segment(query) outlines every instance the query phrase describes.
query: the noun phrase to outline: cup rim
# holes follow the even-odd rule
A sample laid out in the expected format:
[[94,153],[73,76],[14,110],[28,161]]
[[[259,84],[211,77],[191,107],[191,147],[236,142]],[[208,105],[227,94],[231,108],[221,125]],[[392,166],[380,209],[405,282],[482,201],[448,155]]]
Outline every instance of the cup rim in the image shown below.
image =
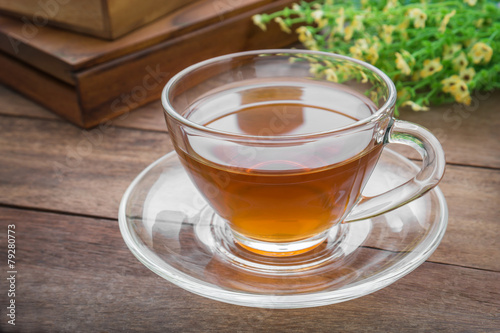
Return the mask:
[[[194,64],[180,71],[170,79],[162,90],[161,99],[164,111],[168,116],[185,126],[203,132],[218,136],[223,136],[227,138],[233,138],[255,140],[275,140],[304,139],[313,138],[321,136],[333,135],[358,128],[370,123],[375,122],[385,114],[385,112],[395,105],[397,94],[396,88],[393,82],[386,74],[376,67],[363,61],[349,57],[333,53],[318,51],[291,49],[264,49],[260,50],[256,50],[233,53],[215,57]],[[252,55],[267,54],[277,55],[282,53],[321,55],[352,62],[364,67],[378,75],[388,87],[389,96],[384,104],[371,115],[356,122],[345,126],[326,131],[289,135],[261,136],[228,132],[212,128],[193,122],[177,113],[169,100],[168,95],[170,91],[179,80],[187,74],[195,70],[204,66],[224,60]]]

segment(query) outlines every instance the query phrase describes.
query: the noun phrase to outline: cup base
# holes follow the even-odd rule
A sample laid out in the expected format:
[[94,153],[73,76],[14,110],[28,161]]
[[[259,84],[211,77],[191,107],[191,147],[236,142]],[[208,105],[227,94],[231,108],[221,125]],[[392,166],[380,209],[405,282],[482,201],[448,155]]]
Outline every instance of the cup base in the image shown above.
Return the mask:
[[[266,275],[303,273],[307,271],[321,269],[325,264],[329,264],[345,256],[349,252],[347,238],[351,226],[347,224],[339,224],[312,239],[308,239],[302,242],[296,242],[276,245],[249,239],[231,230],[227,223],[208,207],[202,211],[200,219],[209,222],[205,224],[198,224],[195,232],[198,238],[205,244],[210,244],[211,249],[224,261],[235,267],[256,273]],[[366,234],[370,227],[370,224],[360,225],[366,231],[359,234]]]
[[286,243],[276,243],[264,242],[252,239],[242,235],[232,229],[232,232],[234,239],[238,245],[247,250],[260,255],[271,257],[285,257],[294,256],[308,252],[319,246],[323,242],[324,242],[328,235],[328,230],[318,235],[304,240]]

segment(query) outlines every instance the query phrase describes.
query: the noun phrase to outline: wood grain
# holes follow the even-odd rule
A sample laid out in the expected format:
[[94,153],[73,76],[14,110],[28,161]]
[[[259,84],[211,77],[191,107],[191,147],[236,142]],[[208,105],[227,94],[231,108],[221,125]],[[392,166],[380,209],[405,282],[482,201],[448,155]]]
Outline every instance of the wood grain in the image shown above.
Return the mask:
[[106,26],[108,25],[109,19],[103,9],[101,0],[72,1],[68,2],[61,1],[61,5],[57,2],[43,2],[35,0],[20,0],[16,1],[0,0],[0,12],[12,15],[21,20],[25,26],[25,31],[36,31],[38,25],[45,25],[49,24],[81,32],[93,33],[98,35],[107,32]]
[[500,248],[498,244],[500,237],[500,225],[497,220],[500,215],[499,197],[500,199],[500,170],[491,170],[475,168],[452,166],[448,165],[444,178],[440,185],[448,203],[449,213],[449,220],[446,233],[439,247],[429,260],[433,261],[500,271],[500,262],[491,258],[500,258]]
[[3,116],[0,121],[0,157],[2,155],[0,173],[0,203],[115,218],[117,214],[119,201],[127,186],[139,172],[152,162],[172,149],[167,133],[144,132],[124,129],[103,125],[91,131],[85,131],[67,123],[45,120],[34,120]]
[[423,125],[436,135],[442,144],[446,154],[447,161],[460,164],[500,168],[500,91],[478,94],[473,95],[471,106],[467,107],[457,104],[434,107],[431,111],[423,113],[404,110],[401,115],[402,119],[414,122]]
[[[166,133],[150,132],[120,128],[111,126],[107,129],[80,130],[67,123],[36,119],[28,119],[0,116],[0,154],[2,161],[0,172],[0,203],[10,205],[78,214],[116,218],[119,202],[125,190],[138,173],[151,163],[173,149]],[[500,270],[497,258],[500,254],[497,244],[500,232],[496,217],[500,214],[497,202],[500,195],[500,170],[453,166],[449,166],[441,187],[448,200],[450,214],[448,231],[441,245],[432,257],[431,261],[495,270]]]
[[150,0],[146,1],[138,0],[97,0],[75,1],[50,1],[44,2],[36,0],[20,0],[14,1],[0,0],[0,11],[21,19],[26,26],[31,25],[28,29],[36,29],[40,25],[44,26],[48,24],[53,26],[94,36],[113,40],[172,11],[195,0]]
[[137,129],[152,131],[160,131],[162,132],[167,130],[164,115],[164,111],[160,101],[156,100],[152,102],[142,106],[136,110],[131,111],[126,118],[118,119],[113,119],[112,123],[118,127],[122,127],[126,128]]
[[109,39],[115,39],[124,35],[161,17],[195,1],[196,0],[171,0],[167,1],[163,0],[151,0],[147,1],[139,0],[129,0],[125,1],[121,0],[107,0],[106,2],[108,18],[110,25],[109,31],[106,35],[102,36]]
[[[445,332],[491,332],[496,330],[500,319],[497,310],[500,305],[499,273],[440,264],[426,263],[394,284],[375,293],[349,302],[315,308],[292,310],[274,310],[240,307],[210,300],[187,292],[155,275],[135,259],[121,238],[116,221],[0,208],[0,228],[5,231],[8,224],[16,224],[17,266],[17,323],[15,327],[8,326],[4,320],[0,321],[0,330],[7,332],[251,332]],[[0,293],[0,303],[7,304],[7,293]],[[0,247],[6,248],[6,239],[1,237]],[[0,313],[4,318],[6,309],[2,306]]]

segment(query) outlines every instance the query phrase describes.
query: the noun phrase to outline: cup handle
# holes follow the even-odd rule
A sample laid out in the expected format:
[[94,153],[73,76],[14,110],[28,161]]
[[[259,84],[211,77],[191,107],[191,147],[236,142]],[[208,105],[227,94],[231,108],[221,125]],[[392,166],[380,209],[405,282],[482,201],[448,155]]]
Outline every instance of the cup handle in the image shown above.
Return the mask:
[[415,149],[421,156],[423,160],[421,169],[414,178],[399,186],[386,192],[372,197],[362,196],[356,205],[343,222],[344,223],[352,222],[369,218],[382,214],[397,208],[418,198],[436,186],[444,175],[446,162],[444,152],[441,145],[435,136],[426,129],[416,124],[405,121],[395,120],[386,133],[384,144],[391,143],[401,144],[409,146]]

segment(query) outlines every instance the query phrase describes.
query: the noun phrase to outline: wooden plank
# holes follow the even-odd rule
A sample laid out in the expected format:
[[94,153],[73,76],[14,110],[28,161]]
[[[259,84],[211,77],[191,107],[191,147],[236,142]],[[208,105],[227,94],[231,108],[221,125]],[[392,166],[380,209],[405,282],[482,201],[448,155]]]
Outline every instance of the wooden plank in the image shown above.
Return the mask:
[[41,105],[30,100],[11,89],[1,84],[0,85],[0,114],[4,115],[8,115],[24,117],[30,117],[46,119],[60,119],[59,117]]
[[[159,43],[226,20],[241,13],[268,5],[276,8],[292,3],[292,0],[281,0],[277,1],[267,0],[205,0],[195,2],[148,25],[134,31],[120,39],[111,42],[46,26],[35,27],[34,33],[27,33],[23,22],[5,17],[0,17],[0,50],[53,75],[66,82],[75,83],[71,73],[75,71],[101,64],[114,59],[143,50]],[[225,42],[216,38],[216,42]]]
[[[0,154],[2,161],[0,172],[0,203],[18,206],[113,218],[117,216],[119,202],[125,190],[138,173],[155,160],[173,149],[166,133],[149,132],[125,129],[112,126],[99,128],[89,131],[80,130],[67,123],[35,119],[28,119],[0,116]],[[499,226],[496,219],[499,214],[498,199],[500,192],[500,171],[467,167],[449,166],[441,186],[448,201],[450,214],[448,231],[441,245],[432,257],[433,261],[500,271],[499,249],[495,242],[499,239]]]
[[0,154],[1,158],[0,179],[0,203],[108,217],[113,218],[117,216],[118,206],[124,192],[135,176],[148,165],[172,149],[167,133],[144,132],[117,128],[107,123],[90,131],[81,130],[65,122],[5,117],[0,117]]
[[[69,331],[74,332],[249,332],[263,331],[268,332],[436,332],[440,331],[489,332],[496,331],[499,323],[498,310],[500,303],[499,273],[454,266],[426,263],[394,284],[375,293],[349,302],[315,308],[288,310],[259,309],[236,306],[210,300],[187,292],[160,278],[138,262],[124,244],[115,221],[27,211],[23,210],[0,208],[0,229],[7,230],[7,224],[16,224],[16,278],[16,327],[8,325],[5,320],[0,321],[0,331],[41,332]],[[0,293],[0,303],[7,304],[7,293]],[[0,247],[6,248],[6,237],[1,237]],[[5,306],[0,313],[5,317]]]
[[113,119],[112,122],[114,126],[135,129],[149,130],[156,131],[167,131],[164,115],[164,111],[160,100],[156,100],[152,102],[142,106],[136,110],[129,112],[126,117],[119,117],[122,119]]
[[500,215],[499,199],[500,195],[500,170],[490,170],[452,166],[448,166],[445,177],[440,186],[448,202],[450,218],[446,233],[439,247],[429,260],[433,261],[500,271],[500,261],[490,258],[500,258],[500,247],[498,243],[500,239],[500,225],[497,220]]
[[423,125],[436,135],[442,144],[446,154],[447,161],[460,164],[500,168],[500,90],[495,92],[478,94],[473,95],[471,106],[467,107],[457,104],[434,107],[428,112],[416,112],[404,110],[401,115],[402,119],[414,122]]

